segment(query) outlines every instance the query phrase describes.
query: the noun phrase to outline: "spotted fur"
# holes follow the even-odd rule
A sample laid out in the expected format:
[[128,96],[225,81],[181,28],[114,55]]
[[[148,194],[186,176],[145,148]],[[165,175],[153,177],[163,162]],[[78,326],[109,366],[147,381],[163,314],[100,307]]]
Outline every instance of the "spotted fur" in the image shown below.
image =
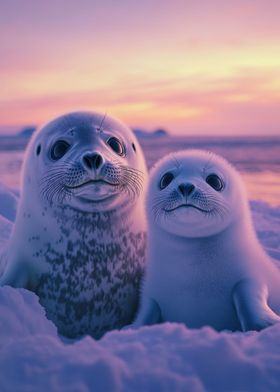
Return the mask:
[[[69,337],[75,337],[79,335],[90,334],[97,338],[101,337],[106,331],[119,328],[131,322],[136,311],[138,303],[138,291],[143,271],[146,243],[146,236],[145,232],[132,233],[129,229],[128,224],[118,225],[113,214],[95,214],[89,218],[76,212],[72,220],[65,220],[66,211],[65,210],[57,217],[61,232],[56,244],[46,243],[37,250],[37,257],[42,257],[49,265],[48,272],[42,274],[35,290],[47,312],[47,317],[54,321],[60,333]],[[36,237],[30,240],[36,242]]]

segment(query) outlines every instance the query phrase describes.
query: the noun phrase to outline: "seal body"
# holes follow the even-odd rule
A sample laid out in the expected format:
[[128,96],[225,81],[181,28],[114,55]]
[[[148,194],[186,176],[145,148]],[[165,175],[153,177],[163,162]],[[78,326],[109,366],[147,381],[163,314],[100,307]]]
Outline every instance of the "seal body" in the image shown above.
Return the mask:
[[280,321],[280,272],[261,246],[254,230],[245,189],[239,174],[230,164],[221,157],[205,151],[191,150],[172,154],[157,163],[152,170],[147,195],[148,239],[147,269],[143,286],[140,310],[133,326],[165,321],[181,322],[192,328],[198,328],[207,325],[219,330],[239,330],[260,329]]
[[144,195],[147,173],[144,159],[140,146],[131,131],[123,124],[117,120],[97,113],[85,112],[78,112],[64,115],[48,123],[35,133],[29,145],[23,165],[22,188],[14,229],[5,255],[7,266],[4,274],[1,279],[1,285],[9,284],[15,287],[25,287],[35,292],[46,310],[47,317],[54,321],[60,333],[70,338],[88,334],[98,338],[109,330],[122,327],[132,321],[138,302],[138,290],[144,266],[146,243],[146,224],[144,214]]

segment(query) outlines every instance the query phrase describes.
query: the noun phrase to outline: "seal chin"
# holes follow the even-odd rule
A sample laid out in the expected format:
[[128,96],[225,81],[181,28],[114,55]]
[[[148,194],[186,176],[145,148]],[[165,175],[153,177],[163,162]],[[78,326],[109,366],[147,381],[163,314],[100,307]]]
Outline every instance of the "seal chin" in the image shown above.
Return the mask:
[[113,195],[111,195],[101,198],[90,199],[82,196],[72,198],[70,202],[69,203],[70,206],[75,209],[80,211],[89,213],[92,212],[103,212],[112,210],[116,208],[118,204],[118,201],[117,194]]
[[90,195],[84,194],[86,195],[81,195],[76,197],[82,202],[95,204],[98,205],[99,205],[111,202],[112,201],[116,198],[117,194],[107,195],[98,197],[97,195]]

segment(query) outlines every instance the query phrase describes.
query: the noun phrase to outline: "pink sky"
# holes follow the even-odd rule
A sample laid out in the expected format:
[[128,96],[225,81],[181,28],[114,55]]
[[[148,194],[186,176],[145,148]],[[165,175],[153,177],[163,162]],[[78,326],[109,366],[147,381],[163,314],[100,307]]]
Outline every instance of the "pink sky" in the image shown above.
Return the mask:
[[0,130],[9,130],[13,125],[40,124],[63,112],[80,109],[98,110],[118,117],[132,126],[150,129],[163,126],[173,133],[188,134],[280,134],[280,1],[238,0],[231,2],[220,0],[208,0],[197,2],[185,0],[161,1],[117,1],[67,0],[42,2],[33,0],[25,1],[11,0],[0,3]]

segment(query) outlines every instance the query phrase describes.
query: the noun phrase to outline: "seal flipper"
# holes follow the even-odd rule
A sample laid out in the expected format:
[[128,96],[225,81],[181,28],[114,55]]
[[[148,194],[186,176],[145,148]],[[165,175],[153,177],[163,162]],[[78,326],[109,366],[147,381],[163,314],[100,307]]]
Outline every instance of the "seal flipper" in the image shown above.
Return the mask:
[[132,327],[136,327],[145,325],[149,325],[156,324],[162,322],[162,320],[161,311],[158,303],[154,300],[150,298],[146,300],[139,312],[135,321],[133,322]]
[[244,279],[236,284],[233,290],[233,300],[238,317],[243,331],[254,330],[258,331],[274,324],[280,321],[280,317],[269,307],[267,302],[268,296],[268,291],[267,286],[250,279]]

